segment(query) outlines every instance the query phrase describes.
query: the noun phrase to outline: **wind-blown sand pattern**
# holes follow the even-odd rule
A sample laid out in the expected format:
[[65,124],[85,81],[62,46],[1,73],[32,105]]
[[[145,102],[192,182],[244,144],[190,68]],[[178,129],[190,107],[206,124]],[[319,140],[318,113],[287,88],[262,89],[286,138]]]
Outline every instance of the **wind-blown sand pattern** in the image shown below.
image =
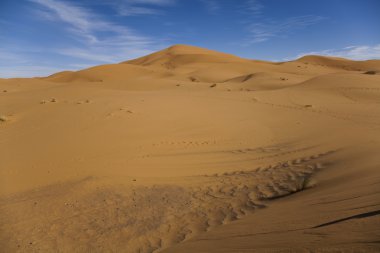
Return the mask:
[[145,57],[117,64],[99,66],[76,72],[65,71],[48,77],[24,79],[0,79],[0,167],[1,185],[0,208],[0,247],[2,252],[377,252],[380,248],[380,160],[378,153],[380,146],[380,61],[351,61],[340,58],[309,56],[290,62],[276,63],[249,60],[230,55],[191,46],[177,45]]
[[[109,186],[105,186],[101,189],[94,188],[92,184],[96,183],[96,179],[88,178],[83,180],[40,189],[35,192],[13,196],[11,200],[5,200],[4,212],[8,218],[4,221],[5,227],[20,223],[17,216],[13,219],[9,219],[25,202],[33,209],[23,210],[22,218],[29,217],[31,227],[37,232],[35,240],[39,241],[50,242],[46,250],[56,247],[70,251],[78,250],[76,244],[69,241],[81,239],[83,245],[81,250],[86,251],[106,250],[122,251],[126,249],[132,252],[151,252],[188,239],[201,232],[205,232],[216,226],[231,222],[266,206],[261,201],[282,197],[305,189],[310,186],[309,179],[313,172],[322,168],[322,164],[313,162],[322,154],[295,160],[264,168],[258,168],[252,171],[241,171],[226,173],[222,175],[202,176],[191,178],[192,184],[177,185],[172,183],[159,182],[148,186],[128,186],[128,190],[114,189]],[[12,244],[21,247],[30,235],[21,227],[14,236],[20,238]],[[42,250],[41,246],[32,242],[25,250]],[[80,233],[84,232],[83,236],[71,238],[70,234]],[[41,216],[46,222],[32,218]],[[57,216],[56,212],[62,212],[62,208],[64,215]],[[52,211],[50,206],[58,207]],[[70,193],[75,194],[74,200]],[[5,240],[12,240],[13,236]],[[106,244],[111,240],[113,244]],[[75,192],[85,193],[79,195]]]

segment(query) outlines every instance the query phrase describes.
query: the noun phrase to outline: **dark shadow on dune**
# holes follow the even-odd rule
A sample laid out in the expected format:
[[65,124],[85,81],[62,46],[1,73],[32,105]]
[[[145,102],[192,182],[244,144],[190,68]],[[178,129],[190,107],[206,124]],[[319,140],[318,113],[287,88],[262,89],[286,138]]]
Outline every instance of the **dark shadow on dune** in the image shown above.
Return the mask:
[[368,212],[355,215],[340,219],[325,223],[318,225],[312,228],[318,228],[327,226],[331,225],[345,221],[353,219],[357,219],[369,217],[373,216],[380,215],[380,210],[375,210],[377,211]]

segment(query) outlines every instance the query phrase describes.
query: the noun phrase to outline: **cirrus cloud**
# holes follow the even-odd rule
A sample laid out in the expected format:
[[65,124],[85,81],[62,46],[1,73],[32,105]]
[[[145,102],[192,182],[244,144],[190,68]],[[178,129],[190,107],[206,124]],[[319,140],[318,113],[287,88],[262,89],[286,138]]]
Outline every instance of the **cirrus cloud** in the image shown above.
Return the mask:
[[291,17],[286,19],[282,21],[277,21],[271,20],[264,22],[259,22],[253,23],[248,26],[248,31],[250,35],[248,39],[248,44],[263,42],[269,40],[273,38],[281,38],[286,37],[298,30],[301,30],[313,25],[317,24],[327,19],[325,17],[314,15],[305,15],[301,16]]

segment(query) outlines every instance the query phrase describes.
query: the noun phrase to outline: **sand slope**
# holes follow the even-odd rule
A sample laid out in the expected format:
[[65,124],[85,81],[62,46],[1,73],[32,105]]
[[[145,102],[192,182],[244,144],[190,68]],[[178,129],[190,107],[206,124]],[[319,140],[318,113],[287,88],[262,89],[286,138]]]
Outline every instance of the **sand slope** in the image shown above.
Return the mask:
[[74,72],[61,72],[44,78],[0,79],[0,248],[5,252],[308,252],[379,252],[379,228],[380,160],[377,154],[380,147],[380,61],[358,61],[318,56],[308,56],[291,62],[277,63],[255,61],[192,46],[177,45],[144,57],[117,64],[104,65]]

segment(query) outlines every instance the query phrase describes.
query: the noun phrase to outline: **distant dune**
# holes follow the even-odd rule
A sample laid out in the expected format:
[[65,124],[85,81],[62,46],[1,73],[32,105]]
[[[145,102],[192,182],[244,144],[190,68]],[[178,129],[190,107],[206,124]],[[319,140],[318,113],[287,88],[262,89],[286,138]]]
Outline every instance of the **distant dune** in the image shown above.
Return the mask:
[[177,45],[137,59],[80,70],[60,72],[47,77],[0,79],[0,218],[0,252],[293,252],[380,252],[380,223],[380,88],[380,60],[358,61],[332,57],[310,56],[287,62],[269,62],[247,59],[206,49],[184,45]]
[[379,70],[379,60],[356,61],[354,61],[342,58],[321,56],[311,55],[310,56],[306,56],[302,57],[297,60],[298,62],[307,63],[334,68],[355,71],[360,71]]
[[[113,83],[123,81],[132,81],[140,82],[141,79],[151,78],[161,83],[160,80],[165,79],[165,83],[171,82],[176,80],[183,81],[214,83],[238,83],[232,88],[245,89],[264,89],[281,88],[307,80],[315,76],[342,71],[348,71],[379,72],[379,60],[361,61],[353,61],[341,58],[318,56],[305,56],[294,61],[280,63],[276,63],[261,61],[254,61],[219,52],[191,46],[183,45],[176,45],[147,56],[117,64],[103,65],[75,72],[71,71],[66,71],[54,74],[43,79],[54,82],[106,82]],[[142,83],[137,86],[133,85],[132,89],[150,89],[150,85]],[[256,79],[250,79],[253,75]]]

